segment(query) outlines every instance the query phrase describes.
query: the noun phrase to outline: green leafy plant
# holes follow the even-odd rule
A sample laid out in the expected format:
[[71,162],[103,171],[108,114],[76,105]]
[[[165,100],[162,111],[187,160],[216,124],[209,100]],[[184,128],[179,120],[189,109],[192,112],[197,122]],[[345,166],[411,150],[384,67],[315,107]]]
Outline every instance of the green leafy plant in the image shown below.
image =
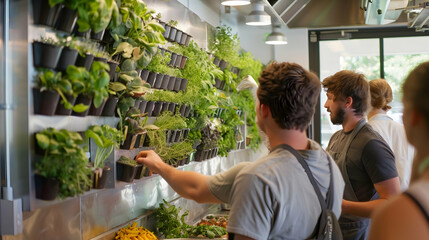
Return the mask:
[[180,214],[182,208],[180,207],[178,208],[174,205],[169,204],[168,202],[163,199],[163,203],[160,204],[155,213],[157,220],[156,225],[156,229],[157,233],[164,236],[168,239],[175,238],[185,238],[201,236],[205,236],[211,238],[220,237],[227,234],[226,229],[222,227],[202,225],[198,226],[191,226],[185,222],[185,217],[189,214],[187,210],[182,214]]
[[217,27],[214,41],[210,43],[209,48],[212,53],[217,57],[226,61],[233,64],[237,61],[238,57],[238,51],[240,50],[239,41],[237,34],[233,34],[231,27],[224,25]]
[[83,142],[82,138],[78,133],[65,130],[57,130],[53,128],[48,128],[36,134],[36,140],[38,145],[44,152],[43,158],[35,164],[36,173],[48,178],[53,178],[60,181],[59,197],[64,198],[82,193],[92,185],[91,181],[89,177],[91,171],[88,166],[88,160],[84,150],[87,146],[82,146]]
[[173,113],[169,111],[165,111],[159,116],[158,116],[156,120],[153,124],[157,126],[161,129],[182,129],[187,127],[186,123],[183,117],[180,116],[180,114],[173,115]]
[[105,162],[115,147],[119,147],[120,142],[122,142],[123,137],[122,132],[108,125],[104,125],[100,126],[94,125],[85,131],[85,135],[86,139],[92,138],[97,146],[98,146],[94,160],[94,168],[103,168]]

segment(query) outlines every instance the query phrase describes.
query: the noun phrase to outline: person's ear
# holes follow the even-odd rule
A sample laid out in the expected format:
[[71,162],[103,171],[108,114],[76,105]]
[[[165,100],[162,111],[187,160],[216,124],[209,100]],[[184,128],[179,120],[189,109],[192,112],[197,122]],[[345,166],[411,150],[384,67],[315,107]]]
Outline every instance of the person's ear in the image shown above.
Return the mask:
[[267,107],[269,106],[261,103],[260,106],[260,112],[262,117],[265,118],[271,115],[271,112],[269,107]]
[[353,104],[353,98],[349,96],[349,98],[348,96],[345,100],[345,108],[351,108]]

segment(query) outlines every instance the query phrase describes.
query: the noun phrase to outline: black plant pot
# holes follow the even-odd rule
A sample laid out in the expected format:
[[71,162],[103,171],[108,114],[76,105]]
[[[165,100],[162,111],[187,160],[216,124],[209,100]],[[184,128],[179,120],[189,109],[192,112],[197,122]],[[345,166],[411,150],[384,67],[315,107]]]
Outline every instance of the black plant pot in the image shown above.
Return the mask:
[[135,71],[136,71],[138,76],[140,76],[142,71],[142,69],[138,68],[136,68]]
[[194,157],[194,161],[198,162],[202,162],[204,160],[203,155],[203,150],[197,150],[195,153]]
[[182,130],[176,130],[176,132],[174,140],[175,143],[179,142],[181,139],[182,134]]
[[219,85],[219,89],[222,90],[224,89],[225,85],[225,81],[222,80]]
[[185,115],[186,105],[184,104],[183,103],[180,107],[179,111],[182,117],[183,116],[184,118]]
[[107,59],[106,58],[98,57],[94,57],[93,62],[97,61],[105,63],[107,63]]
[[90,38],[97,41],[101,41],[102,40],[105,33],[105,29],[102,30],[97,33],[93,33],[95,32],[91,31]]
[[89,38],[91,33],[91,29],[88,30],[84,32],[80,32],[79,29],[78,23],[77,25],[76,23],[72,33],[74,36],[84,38]]
[[136,175],[135,173],[134,179],[141,179],[143,177],[142,174],[143,165],[139,165],[138,167],[137,165]]
[[62,49],[62,47],[36,41],[32,43],[33,49],[33,58],[34,66],[37,67],[41,67],[46,68],[55,69],[56,66],[58,62]]
[[[88,106],[91,104],[92,100],[92,98],[85,94],[81,94],[77,97],[75,105],[76,104],[80,104],[81,103]],[[73,116],[78,116],[82,117],[87,116],[89,109],[88,107],[88,109],[82,112],[78,113],[74,111],[72,113]]]
[[101,114],[101,116],[114,116],[116,107],[118,102],[118,98],[116,97],[110,96],[106,101],[103,110]]
[[170,79],[171,76],[170,76],[166,74],[165,74],[162,80],[162,85],[161,83],[160,89],[162,89],[167,90],[167,89]]
[[173,52],[171,54],[171,60],[168,64],[168,66],[174,67],[175,62],[177,57],[177,54]]
[[68,66],[70,65],[74,65],[76,61],[78,55],[78,51],[75,49],[70,48],[68,47],[64,47],[61,52],[61,53],[60,57],[56,66],[56,70],[58,71],[65,72]]
[[115,40],[113,38],[111,34],[111,31],[109,30],[105,30],[105,32],[103,36],[102,42],[109,44],[114,44]]
[[117,172],[117,180],[127,182],[132,182],[137,172],[137,170],[138,166],[142,166],[140,164],[136,166],[133,166],[119,162],[116,162]]
[[[142,134],[137,134],[136,136],[135,145],[134,143],[134,148],[140,148],[143,144],[144,139],[144,135]],[[143,136],[143,140],[142,138]]]
[[167,24],[165,24],[165,28],[164,26],[165,32],[163,34],[164,38],[168,40],[169,34],[170,36],[171,26]]
[[185,42],[185,46],[188,47],[191,39],[193,37],[191,35],[187,35],[186,41]]
[[147,116],[150,117],[153,115],[154,106],[155,102],[151,101],[148,101],[146,104],[146,106],[144,112],[145,113],[147,113]]
[[134,102],[134,107],[135,109],[139,109],[139,108],[141,101],[141,100],[136,99]]
[[190,106],[186,106],[186,111],[185,109],[184,117],[187,117],[185,118],[189,117],[189,115],[191,108]]
[[177,105],[179,104],[171,102],[170,102],[168,106],[168,111],[173,112],[171,113],[175,114],[175,110]]
[[176,39],[175,38],[177,32],[177,28],[171,26],[170,32],[168,38],[166,39],[172,42]]
[[140,179],[147,176],[151,176],[152,172],[149,169],[149,168],[144,165],[141,166],[143,167],[138,167],[137,170],[136,174],[134,179]]
[[86,56],[82,56],[79,54],[76,60],[75,65],[79,67],[84,67],[89,71],[92,65],[92,63],[94,59],[94,55],[88,53],[84,55]]
[[153,88],[157,89],[161,89],[161,86],[163,82],[164,74],[158,73],[156,76]]
[[[62,104],[62,99],[60,98],[56,108],[55,115],[60,115],[69,116],[71,114],[72,110],[73,109],[67,109],[65,108],[63,102]],[[73,105],[76,101],[76,97],[75,97],[72,95],[67,95],[65,96],[67,100],[67,101]]]
[[174,76],[170,76],[169,83],[168,81],[167,89],[171,91],[175,88],[174,87],[176,81],[176,77]]
[[108,63],[110,69],[109,71],[110,81],[113,82],[114,80],[116,69],[118,67],[119,63],[111,61],[106,62]]
[[180,68],[183,69],[185,68],[187,60],[188,60],[188,57],[184,56],[182,56],[181,63],[180,64]]
[[187,86],[188,82],[188,79],[183,78],[180,86],[180,90],[185,91],[186,91]]
[[180,90],[180,86],[182,82],[182,78],[176,78],[173,90],[177,92]]
[[214,65],[219,66],[220,60],[218,57],[215,57],[213,61]]
[[60,182],[56,179],[50,178],[46,178],[40,175],[36,174],[35,175],[36,196],[37,199],[48,200],[54,200],[57,196],[59,189]]
[[52,8],[49,4],[49,0],[32,0],[34,24],[37,25],[43,25],[53,27],[55,24],[58,17],[58,14],[61,8],[61,4],[58,4],[53,7]]
[[182,59],[183,56],[178,54],[175,61],[174,66],[174,67],[179,68],[181,63]]
[[142,100],[140,103],[139,108],[138,108],[140,111],[140,113],[144,113],[146,108],[147,102],[146,100]]
[[170,103],[171,102],[162,102],[162,104],[160,112],[161,113],[165,111],[168,111],[168,107]]
[[77,10],[73,10],[66,7],[63,7],[60,11],[57,21],[55,25],[55,29],[61,31],[65,32],[70,34],[73,30],[77,20],[77,16],[78,16]]
[[183,140],[186,140],[189,134],[190,130],[190,128],[185,128],[187,129],[183,129],[183,132],[182,137],[183,135]]
[[164,58],[164,55],[166,51],[166,49],[159,47],[158,46],[159,50],[159,51]]
[[148,78],[150,71],[145,69],[143,70],[142,71],[140,75],[141,79],[145,81],[149,80],[148,79]]
[[120,149],[123,149],[130,150],[134,148],[137,137],[137,134],[135,134],[127,133],[127,135],[124,141],[120,146]]
[[220,88],[221,80],[217,78],[215,78],[215,83],[214,87],[218,89]]
[[159,74],[155,72],[149,72],[148,78],[147,79],[147,83],[149,83],[150,84],[153,89],[154,87],[157,75]]
[[103,111],[104,107],[106,103],[107,99],[104,99],[104,100],[98,108],[95,107],[93,102],[92,102],[89,110],[88,115],[93,116],[100,116]]
[[60,97],[58,93],[58,92],[52,90],[39,92],[41,90],[37,88],[33,88],[33,97],[34,113],[37,114],[43,115],[47,115],[51,116],[54,115]]
[[101,189],[105,188],[106,183],[108,178],[109,173],[111,169],[109,167],[105,166],[102,171],[102,175],[101,177],[96,173],[93,172],[92,177],[93,186],[91,186],[95,189]]
[[175,40],[174,41],[179,44],[180,44],[181,39],[183,32],[184,31],[182,31],[178,29],[177,28],[176,37],[175,35]]
[[222,71],[226,68],[228,63],[226,61],[222,60],[220,60],[219,66]]
[[187,36],[188,36],[188,34],[184,32],[182,32],[182,34],[181,39],[179,44],[181,45],[185,45]]
[[158,101],[156,102],[154,102],[154,106],[152,114],[152,116],[159,116],[159,115],[161,111],[162,106],[164,102]]

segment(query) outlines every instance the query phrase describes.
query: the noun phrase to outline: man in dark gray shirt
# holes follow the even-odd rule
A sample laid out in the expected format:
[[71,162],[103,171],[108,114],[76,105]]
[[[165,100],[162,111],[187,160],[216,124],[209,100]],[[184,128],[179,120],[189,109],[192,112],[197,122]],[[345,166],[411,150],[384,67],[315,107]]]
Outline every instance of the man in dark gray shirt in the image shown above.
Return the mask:
[[390,148],[380,135],[374,131],[370,125],[365,122],[364,115],[368,105],[369,87],[364,75],[344,70],[323,80],[323,86],[327,92],[326,94],[328,98],[324,106],[330,113],[330,117],[333,124],[341,124],[343,129],[335,133],[330,140],[327,150],[331,155],[341,170],[345,182],[345,186],[342,207],[342,214],[339,220],[344,239],[366,239],[370,216],[375,208],[393,195],[400,193],[399,179],[395,164],[395,158]]

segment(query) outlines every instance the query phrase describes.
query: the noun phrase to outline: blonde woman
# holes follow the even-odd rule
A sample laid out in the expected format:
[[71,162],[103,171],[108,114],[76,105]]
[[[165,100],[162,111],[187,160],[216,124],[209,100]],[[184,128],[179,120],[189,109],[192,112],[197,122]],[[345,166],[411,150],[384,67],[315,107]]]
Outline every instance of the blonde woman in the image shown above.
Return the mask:
[[377,240],[382,240],[411,239],[415,240],[424,239],[429,239],[429,149],[428,145],[429,141],[429,61],[421,64],[410,73],[403,86],[403,98],[404,108],[403,121],[408,141],[415,147],[416,155],[414,161],[410,188],[404,193],[394,198],[375,212],[371,226],[370,239]]
[[399,177],[401,189],[403,191],[407,189],[409,184],[411,173],[411,167],[414,155],[414,148],[408,144],[403,125],[393,120],[387,113],[391,108],[390,103],[392,102],[393,98],[392,90],[386,80],[382,79],[376,79],[369,82],[371,99],[370,103],[372,108],[368,114],[368,122],[373,128],[376,131],[380,134],[392,150],[395,157],[395,161]]

